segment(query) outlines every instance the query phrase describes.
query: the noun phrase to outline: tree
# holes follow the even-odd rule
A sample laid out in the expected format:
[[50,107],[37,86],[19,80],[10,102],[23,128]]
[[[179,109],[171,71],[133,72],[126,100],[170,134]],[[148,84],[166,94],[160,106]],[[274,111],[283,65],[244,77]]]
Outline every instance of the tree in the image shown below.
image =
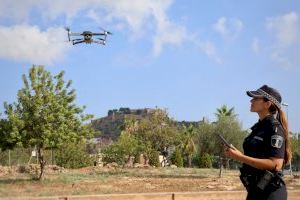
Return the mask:
[[[183,141],[179,138],[179,134],[178,129],[176,125],[172,120],[168,118],[166,111],[160,109],[156,109],[150,113],[148,117],[139,120],[128,117],[125,118],[125,121],[121,128],[122,129],[122,133],[119,139],[116,143],[105,149],[102,151],[105,155],[105,160],[109,162],[118,162],[122,164],[124,156],[137,155],[143,154],[147,162],[156,166],[158,165],[158,152],[162,152],[166,148],[172,145],[178,145]],[[130,144],[134,141],[133,145]],[[120,142],[124,140],[124,142]]]
[[153,113],[148,117],[150,118],[145,118],[139,121],[130,122],[128,127],[139,141],[141,145],[142,144],[150,143],[151,149],[161,152],[163,151],[165,147],[168,147],[175,144],[176,145],[182,142],[179,138],[179,133],[175,123],[170,119],[168,117],[166,111],[159,109],[155,109]]
[[192,160],[193,156],[196,151],[196,149],[194,141],[195,131],[193,125],[190,125],[188,128],[184,126],[183,128],[184,136],[184,144],[183,142],[184,148],[184,152],[187,156],[188,162],[188,167],[191,167],[192,165]]
[[[217,113],[216,114],[218,118],[215,124],[215,129],[214,138],[218,139],[217,138],[216,134],[221,134],[234,146],[240,150],[242,146],[242,142],[245,136],[245,132],[241,130],[241,125],[238,121],[236,117],[237,116],[234,112],[234,108],[232,108],[228,109],[226,105],[223,105],[221,108],[217,109]],[[222,144],[215,147],[215,154],[219,154],[220,162],[220,177],[222,176],[223,158],[224,156]],[[229,159],[225,158],[227,168],[228,166],[229,168]]]
[[[1,149],[12,148],[18,143],[25,147],[36,147],[40,168],[40,172],[38,179],[42,178],[44,172],[45,162],[43,155],[43,150],[49,148],[56,148],[62,145],[64,141],[68,141],[72,142],[79,141],[85,138],[92,136],[94,132],[90,125],[84,122],[90,119],[93,115],[87,115],[83,114],[84,108],[77,107],[74,102],[76,97],[75,90],[70,88],[72,81],[64,82],[64,73],[63,71],[58,74],[53,76],[41,66],[33,66],[29,71],[28,77],[24,73],[23,78],[24,87],[18,91],[17,98],[17,102],[12,104],[5,103],[5,113],[7,114],[7,118],[5,122],[6,131],[1,131],[0,135],[1,141]],[[2,138],[8,139],[9,143],[3,142]]]
[[136,138],[130,132],[122,131],[120,136],[117,141],[113,144],[106,147],[107,148],[102,149],[102,154],[103,152],[104,156],[103,160],[106,162],[116,162],[121,165],[125,165],[125,163],[130,161],[131,156],[135,156],[137,154],[138,150],[138,142]]
[[183,167],[183,162],[182,153],[180,149],[181,148],[177,148],[176,146],[175,152],[172,154],[171,159],[172,164],[176,165],[178,167]]
[[217,113],[214,114],[217,116],[218,120],[219,119],[223,117],[234,117],[234,119],[237,115],[234,112],[234,107],[233,107],[229,109],[226,105],[222,105],[221,108],[217,108]]
[[216,145],[219,145],[218,141],[216,141],[214,133],[215,131],[215,124],[208,121],[204,121],[198,125],[196,132],[196,140],[195,140],[198,151],[198,153],[200,157],[204,154],[207,153],[207,154],[214,155],[215,153]]
[[[295,170],[299,171],[300,169],[300,140],[295,136],[290,138],[291,140],[292,157],[292,161],[291,162],[293,166],[294,169],[295,167]],[[290,135],[297,135],[295,134],[291,133]]]

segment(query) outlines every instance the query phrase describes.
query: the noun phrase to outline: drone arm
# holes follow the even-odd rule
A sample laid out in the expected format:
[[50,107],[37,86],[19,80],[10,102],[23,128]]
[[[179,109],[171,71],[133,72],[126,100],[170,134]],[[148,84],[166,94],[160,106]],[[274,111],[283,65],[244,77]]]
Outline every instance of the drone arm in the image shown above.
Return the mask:
[[104,35],[108,35],[105,33],[94,33],[91,35],[97,35],[95,36]]
[[69,35],[72,36],[81,36],[83,34],[79,33],[75,33],[69,32]]
[[86,41],[82,40],[77,41],[73,40],[72,43],[73,41],[73,45],[74,45],[85,42]]

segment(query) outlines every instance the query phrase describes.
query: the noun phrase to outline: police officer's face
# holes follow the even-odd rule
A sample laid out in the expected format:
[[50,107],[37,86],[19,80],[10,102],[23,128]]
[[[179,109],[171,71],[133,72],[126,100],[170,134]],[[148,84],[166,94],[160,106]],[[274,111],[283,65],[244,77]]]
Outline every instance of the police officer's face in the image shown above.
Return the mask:
[[250,102],[251,102],[251,112],[263,112],[268,111],[270,106],[270,102],[269,101],[265,101],[264,98],[252,98]]

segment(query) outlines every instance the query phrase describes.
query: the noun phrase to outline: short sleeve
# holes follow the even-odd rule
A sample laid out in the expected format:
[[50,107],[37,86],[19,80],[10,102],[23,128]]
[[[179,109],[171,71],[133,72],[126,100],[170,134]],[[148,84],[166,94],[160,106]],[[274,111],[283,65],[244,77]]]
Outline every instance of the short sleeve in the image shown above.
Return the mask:
[[285,154],[285,137],[283,129],[281,125],[279,125],[275,124],[270,130],[270,137],[268,137],[268,155],[269,157],[284,158]]

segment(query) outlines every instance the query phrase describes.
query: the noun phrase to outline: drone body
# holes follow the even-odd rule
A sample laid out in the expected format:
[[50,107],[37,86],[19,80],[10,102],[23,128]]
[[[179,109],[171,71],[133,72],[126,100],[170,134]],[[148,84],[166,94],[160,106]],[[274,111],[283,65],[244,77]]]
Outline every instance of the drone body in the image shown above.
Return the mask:
[[[94,43],[105,45],[106,43],[106,41],[107,35],[111,35],[113,33],[103,30],[103,32],[101,33],[94,33],[90,31],[84,31],[81,33],[75,33],[70,31],[70,28],[67,27],[65,28],[68,33],[68,40],[74,45],[78,44],[83,43],[89,44]],[[97,38],[93,39],[93,36],[99,36],[99,38]]]

